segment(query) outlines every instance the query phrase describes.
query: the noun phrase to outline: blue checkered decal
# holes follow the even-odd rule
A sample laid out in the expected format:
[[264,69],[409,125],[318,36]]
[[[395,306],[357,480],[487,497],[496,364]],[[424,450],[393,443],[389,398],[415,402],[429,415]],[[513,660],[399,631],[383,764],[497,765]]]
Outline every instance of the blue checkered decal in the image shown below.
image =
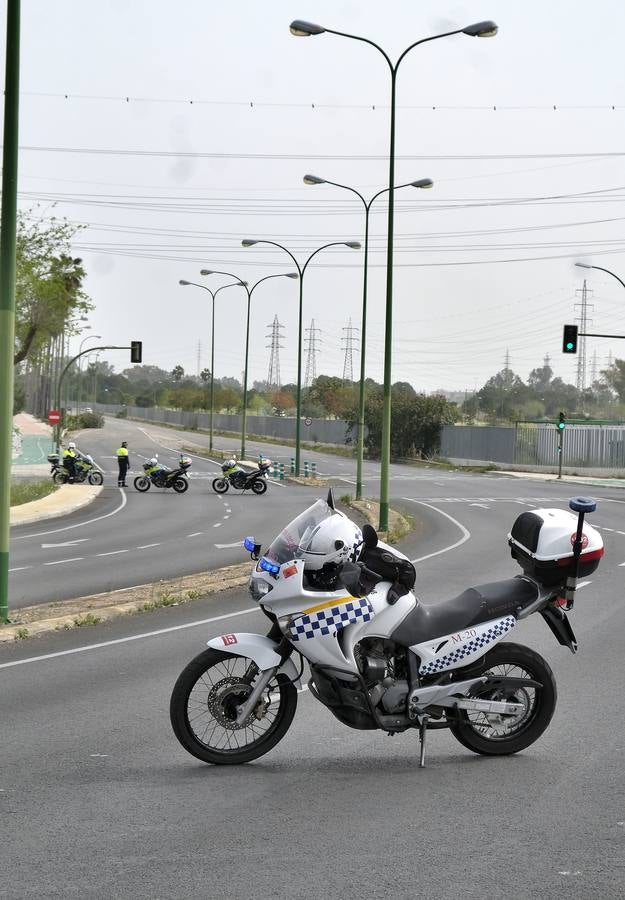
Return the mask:
[[421,667],[419,671],[421,675],[432,674],[452,667],[465,658],[475,653],[505,634],[515,626],[516,620],[513,616],[509,616],[495,624],[475,638],[464,643],[446,655],[431,661]]
[[368,622],[373,616],[373,610],[367,598],[356,598],[344,603],[301,616],[293,620],[289,627],[289,637],[294,641],[312,638],[322,635],[330,635],[357,621]]

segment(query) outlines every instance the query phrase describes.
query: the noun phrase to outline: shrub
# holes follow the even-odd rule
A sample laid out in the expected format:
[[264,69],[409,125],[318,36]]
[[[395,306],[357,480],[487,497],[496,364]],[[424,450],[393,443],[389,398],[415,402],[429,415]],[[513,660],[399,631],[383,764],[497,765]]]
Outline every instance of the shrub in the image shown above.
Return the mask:
[[67,416],[64,424],[68,430],[72,431],[91,428],[102,428],[104,425],[104,418],[101,414],[83,412],[77,415]]

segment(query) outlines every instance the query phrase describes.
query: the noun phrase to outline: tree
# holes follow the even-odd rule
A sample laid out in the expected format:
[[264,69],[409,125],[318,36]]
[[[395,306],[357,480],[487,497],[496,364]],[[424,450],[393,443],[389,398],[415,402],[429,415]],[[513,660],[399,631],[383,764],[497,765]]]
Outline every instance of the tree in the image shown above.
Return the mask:
[[618,396],[620,403],[625,402],[625,360],[615,359],[613,364],[601,372],[607,384]]
[[78,333],[80,322],[94,306],[82,289],[85,272],[80,258],[71,255],[71,240],[80,229],[66,222],[33,218],[32,213],[23,213],[18,218],[16,257],[16,306],[14,363],[18,364],[27,358],[35,358],[50,339],[65,334]]
[[200,373],[200,378],[202,382],[206,385],[210,382],[211,378],[211,373],[208,368],[204,368]]
[[184,375],[184,368],[180,365],[176,365],[170,374],[174,382],[177,384],[183,379]]

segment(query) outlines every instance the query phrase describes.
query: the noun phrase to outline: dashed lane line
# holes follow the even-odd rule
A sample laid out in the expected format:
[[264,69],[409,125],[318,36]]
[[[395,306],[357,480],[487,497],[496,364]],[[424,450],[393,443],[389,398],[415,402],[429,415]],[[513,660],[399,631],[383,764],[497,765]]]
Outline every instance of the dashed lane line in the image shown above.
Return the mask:
[[76,561],[82,561],[85,557],[80,557],[76,558],[71,558],[54,561],[43,563],[47,566],[57,565],[65,563],[68,563]]
[[152,544],[138,546],[136,549],[146,549],[156,547],[161,545],[159,541],[158,543],[150,543]]
[[95,555],[99,557],[104,557],[114,555],[131,552],[131,548],[124,548],[126,549],[121,549],[113,551],[99,553]]
[[194,533],[188,534],[187,537],[191,537],[200,536],[204,533],[202,532],[196,532]]

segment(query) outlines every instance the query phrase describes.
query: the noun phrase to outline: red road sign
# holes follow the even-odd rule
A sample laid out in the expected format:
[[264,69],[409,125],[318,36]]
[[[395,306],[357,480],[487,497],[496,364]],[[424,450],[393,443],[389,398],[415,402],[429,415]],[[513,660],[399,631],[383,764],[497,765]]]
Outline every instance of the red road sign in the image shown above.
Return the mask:
[[49,424],[58,424],[61,419],[61,415],[59,410],[51,409],[48,413],[48,420]]

